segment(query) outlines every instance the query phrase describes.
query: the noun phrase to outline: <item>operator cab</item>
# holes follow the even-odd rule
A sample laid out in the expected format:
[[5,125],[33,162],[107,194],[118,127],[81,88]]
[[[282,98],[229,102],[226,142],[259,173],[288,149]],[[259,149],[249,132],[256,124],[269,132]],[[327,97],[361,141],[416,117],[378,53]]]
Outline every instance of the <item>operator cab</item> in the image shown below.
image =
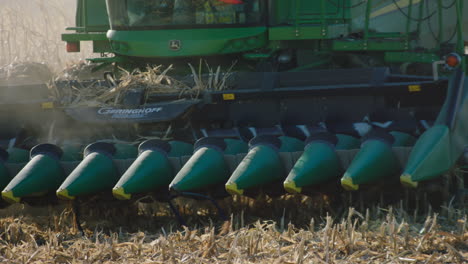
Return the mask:
[[260,0],[136,0],[132,1],[122,0],[107,0],[107,6],[110,19],[111,28],[115,30],[138,30],[192,28],[229,27],[255,26],[261,24],[264,18],[262,5]]

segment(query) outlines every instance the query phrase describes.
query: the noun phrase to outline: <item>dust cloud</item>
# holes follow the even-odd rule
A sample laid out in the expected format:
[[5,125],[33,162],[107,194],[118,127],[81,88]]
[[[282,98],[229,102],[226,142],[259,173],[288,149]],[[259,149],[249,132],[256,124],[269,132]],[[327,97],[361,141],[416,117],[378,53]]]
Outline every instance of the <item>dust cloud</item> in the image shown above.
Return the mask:
[[61,39],[61,34],[66,32],[65,28],[74,26],[76,6],[76,0],[0,0],[0,67],[4,67],[13,63],[20,63],[29,62],[46,64],[52,71],[57,72],[70,65],[91,56],[91,47],[88,45],[83,45],[82,52],[77,54],[66,53],[65,44]]

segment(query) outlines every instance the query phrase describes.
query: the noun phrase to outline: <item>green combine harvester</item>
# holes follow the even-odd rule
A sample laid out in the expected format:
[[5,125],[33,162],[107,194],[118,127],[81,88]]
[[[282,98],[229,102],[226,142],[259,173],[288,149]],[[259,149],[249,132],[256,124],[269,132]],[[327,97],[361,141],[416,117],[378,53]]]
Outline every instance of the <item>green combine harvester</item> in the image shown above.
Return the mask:
[[[90,42],[98,57],[89,59],[99,69],[110,65],[128,70],[144,69],[149,65],[172,65],[174,79],[197,92],[183,93],[174,90],[150,94],[147,86],[123,90],[115,100],[104,105],[63,105],[60,96],[52,101],[47,87],[39,85],[3,86],[0,91],[7,96],[1,97],[2,135],[4,149],[0,154],[0,185],[3,199],[8,203],[31,202],[47,197],[75,200],[106,193],[120,200],[136,199],[149,194],[159,201],[170,201],[179,195],[214,200],[232,195],[255,197],[262,193],[274,197],[290,194],[339,196],[357,191],[371,203],[383,196],[397,202],[409,192],[425,193],[435,205],[454,198],[462,202],[466,193],[466,174],[461,173],[468,164],[468,93],[466,53],[468,42],[468,5],[461,0],[267,0],[77,0],[76,26],[61,36],[69,52],[80,52],[82,42]],[[81,87],[91,83],[109,91],[117,90],[121,83],[117,73],[108,73],[103,80],[58,82],[56,86],[58,93],[66,86]]]

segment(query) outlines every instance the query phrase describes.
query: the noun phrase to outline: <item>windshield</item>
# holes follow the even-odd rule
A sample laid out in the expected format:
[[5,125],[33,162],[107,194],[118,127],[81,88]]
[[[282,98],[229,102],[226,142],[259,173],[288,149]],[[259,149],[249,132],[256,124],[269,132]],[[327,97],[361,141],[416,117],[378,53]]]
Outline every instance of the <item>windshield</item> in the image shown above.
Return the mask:
[[188,27],[208,27],[212,25],[249,25],[261,23],[262,19],[260,0],[106,0],[112,29],[137,28],[172,27],[179,27],[183,26]]

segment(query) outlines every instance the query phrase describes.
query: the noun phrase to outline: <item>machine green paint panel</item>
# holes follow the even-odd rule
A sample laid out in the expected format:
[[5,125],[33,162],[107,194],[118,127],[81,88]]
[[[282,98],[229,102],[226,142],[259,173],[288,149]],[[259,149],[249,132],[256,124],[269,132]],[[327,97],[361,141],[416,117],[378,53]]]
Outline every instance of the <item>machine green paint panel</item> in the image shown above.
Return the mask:
[[106,32],[109,28],[109,18],[107,14],[106,1],[104,0],[77,0],[76,24],[78,31],[84,32]]
[[170,185],[172,188],[178,191],[189,191],[202,189],[208,186],[221,183],[227,179],[228,175],[228,171],[224,160],[223,153],[212,148],[204,147],[198,149],[177,175]]
[[[191,29],[169,30],[127,31],[118,31],[112,30],[108,32],[107,36],[111,41],[112,48],[116,53],[129,56],[142,57],[182,57],[224,54],[247,51],[263,47],[267,44],[266,28],[262,27],[257,27],[253,28],[236,28],[214,29]],[[177,50],[171,45],[171,41],[176,41],[178,46]]]
[[38,155],[33,158],[9,184],[3,192],[12,192],[12,195],[19,198],[27,196],[33,196],[37,194],[42,194],[46,193],[54,188],[57,188],[65,179],[64,173],[59,161],[52,157],[45,155]]
[[170,189],[179,192],[196,191],[212,187],[220,184],[224,184],[229,178],[229,167],[223,155],[233,155],[246,152],[247,150],[247,144],[241,140],[233,139],[224,139],[224,150],[215,144],[214,145],[210,142],[201,145],[196,148],[193,154],[177,174],[169,186]]
[[3,198],[11,203],[19,202],[24,197],[31,197],[42,196],[56,190],[65,179],[66,175],[61,162],[76,161],[81,159],[80,153],[82,149],[78,146],[72,145],[66,145],[61,148],[55,145],[49,144],[41,144],[33,148],[30,153],[31,159],[21,169],[2,192]]
[[118,180],[118,174],[111,157],[100,153],[91,153],[78,165],[57,190],[57,197],[64,199],[75,199],[76,196],[80,196],[98,193],[107,189],[111,189]]
[[248,189],[253,187],[257,187],[269,181],[279,180],[284,174],[284,170],[277,150],[274,149],[269,146],[259,145],[252,148],[236,169],[226,184],[226,190],[232,194],[242,194],[244,189]]
[[[117,198],[123,200],[130,199],[133,194],[152,192],[158,191],[162,189],[166,189],[175,176],[175,171],[170,162],[170,158],[174,158],[178,159],[182,156],[190,155],[193,151],[193,145],[178,141],[172,141],[164,145],[164,143],[158,141],[154,143],[150,141],[146,141],[146,144],[151,144],[145,146],[145,142],[142,143],[139,148],[140,155],[125,172],[117,183],[113,189],[113,195]],[[170,148],[170,151],[164,149],[165,147]]]
[[174,176],[174,172],[168,159],[162,152],[147,150],[138,157],[138,158],[120,179],[114,187],[114,190],[121,188],[120,192],[114,192],[114,196],[118,198],[126,195],[130,198],[130,194],[150,192],[158,189],[159,188],[168,186]]
[[343,171],[343,167],[340,160],[337,150],[345,150],[358,149],[361,142],[358,138],[351,136],[338,133],[336,146],[328,142],[318,140],[310,142],[305,148],[304,151],[293,167],[284,183],[284,186],[287,191],[291,193],[301,193],[303,187],[306,187],[328,182],[333,180],[337,180]]
[[[466,29],[456,27],[462,23],[456,19],[466,22],[467,18],[456,18],[450,15],[457,5],[451,5],[450,12],[443,10],[445,6],[418,0],[374,0],[366,1],[354,0],[318,1],[300,0],[285,1],[281,0],[257,1],[255,17],[265,17],[264,21],[248,24],[218,24],[214,23],[204,24],[196,19],[194,23],[184,25],[174,22],[178,16],[173,14],[173,22],[160,24],[145,24],[141,27],[130,23],[132,13],[133,18],[146,8],[134,11],[135,6],[118,5],[113,0],[107,4],[115,4],[114,9],[106,8],[106,1],[78,0],[76,18],[76,27],[69,29],[77,32],[64,34],[62,38],[68,42],[93,41],[94,52],[111,52],[116,54],[118,58],[109,60],[90,59],[94,62],[116,62],[122,65],[151,61],[155,58],[190,58],[202,56],[221,57],[229,54],[236,58],[223,61],[229,67],[234,60],[243,61],[251,68],[259,62],[269,63],[285,50],[305,50],[313,55],[307,62],[301,61],[296,67],[308,65],[312,68],[327,67],[331,62],[326,60],[322,63],[315,63],[325,57],[334,56],[334,52],[346,52],[377,51],[372,56],[389,63],[431,63],[441,58],[439,51],[448,38],[444,32],[458,32],[466,35]],[[123,8],[122,15],[129,15],[121,21],[128,20],[123,27],[113,25],[109,33],[109,16],[106,10],[113,10]],[[427,7],[442,16],[432,16],[433,30],[428,26],[424,19]],[[205,17],[210,15],[209,11],[197,8],[193,10],[192,15]],[[462,52],[463,38],[451,38],[449,43],[457,43],[457,51]],[[423,53],[414,53],[421,45],[427,48]],[[467,6],[460,3],[460,14],[467,11]],[[143,1],[140,3],[157,5],[157,2]],[[235,9],[241,5],[230,5]],[[181,1],[172,5],[181,5]],[[437,41],[441,36],[444,41]],[[120,18],[117,14],[116,22]]]
[[[245,189],[246,190],[273,183],[276,181],[282,181],[286,177],[287,173],[281,161],[280,152],[290,152],[301,151],[304,147],[304,143],[300,140],[290,137],[282,136],[278,138],[280,147],[275,146],[268,140],[255,143],[250,148],[248,153],[234,171],[226,184],[226,190],[232,194],[243,194]],[[255,138],[250,142],[255,141]]]
[[[110,51],[117,56],[93,60],[97,62],[122,64],[131,70],[140,65],[174,63],[175,68],[185,67],[188,62],[208,60],[226,64],[236,60],[245,67],[234,68],[232,72],[241,72],[233,85],[222,91],[200,91],[199,103],[180,117],[191,121],[191,137],[173,138],[195,142],[213,129],[224,144],[197,146],[191,157],[185,157],[192,147],[188,146],[177,154],[148,152],[134,165],[149,165],[132,168],[131,174],[152,175],[156,171],[162,178],[136,184],[134,189],[127,192],[154,191],[146,182],[176,192],[208,192],[223,185],[231,193],[242,194],[243,190],[268,187],[282,181],[290,168],[284,165],[299,160],[283,185],[289,192],[301,192],[300,188],[332,182],[339,184],[341,175],[343,185],[349,190],[355,190],[358,184],[370,184],[393,179],[406,166],[401,181],[410,185],[421,181],[432,180],[453,169],[468,143],[468,86],[464,82],[464,73],[460,73],[452,80],[444,103],[447,81],[445,76],[434,82],[431,64],[450,52],[457,52],[462,57],[466,32],[463,1],[455,0],[453,9],[444,12],[440,1],[432,1],[433,17],[436,39],[431,36],[426,23],[417,23],[424,15],[423,4],[430,1],[394,0],[369,1],[321,0],[274,0],[261,2],[266,20],[253,23],[228,23],[222,22],[183,24],[176,24],[175,8],[171,10],[168,24],[145,24],[132,23],[109,26],[107,12],[106,1],[79,0],[75,33],[63,35],[62,39],[69,42],[94,41],[96,51]],[[379,109],[409,113],[414,117],[428,107],[432,115],[427,121],[431,124],[438,115],[434,126],[421,135],[421,128],[403,135],[401,130],[388,130],[397,140],[391,141],[363,138],[364,142],[359,150],[356,141],[365,135],[357,132],[328,131],[335,136],[343,133],[338,142],[317,141],[296,157],[296,152],[304,150],[302,141],[307,135],[291,140],[279,150],[267,144],[254,146],[242,162],[236,154],[248,152],[245,142],[234,138],[251,139],[241,133],[280,127],[285,130],[302,126],[306,129],[334,118],[356,125]],[[116,146],[119,150],[117,154],[91,153],[80,163],[58,193],[63,199],[110,190],[121,174],[115,162],[136,156],[136,149]],[[186,94],[174,95],[164,93],[148,96],[148,102],[132,104],[127,100],[116,101],[119,111],[140,111],[149,104],[187,98]],[[406,165],[402,163],[395,151],[395,147],[407,147],[413,144],[413,136],[420,136]],[[428,70],[417,77],[403,71],[422,62]],[[43,159],[45,165],[54,171],[44,170],[46,174],[62,176],[58,166],[53,167],[51,159]],[[153,119],[143,126],[138,126],[138,130],[157,130],[158,121]],[[179,173],[167,157],[176,156],[182,168]],[[134,119],[118,121],[126,124],[117,129],[140,123]],[[453,29],[457,33],[447,46],[444,41]],[[123,199],[130,196],[121,190],[116,193]],[[235,129],[239,134],[223,134]],[[126,16],[117,16],[116,20],[125,20]],[[283,131],[272,135],[290,135]],[[229,174],[234,171],[232,180],[228,182]],[[168,121],[178,126],[175,118]],[[125,5],[136,1],[121,1]],[[212,14],[197,11],[204,16]],[[149,0],[141,3],[157,3]],[[320,71],[307,71],[316,68]],[[237,169],[230,162],[236,163]]]
[[468,88],[468,82],[466,82],[466,76],[460,68],[450,81],[448,94],[444,104],[434,126],[423,134],[416,144],[411,154],[407,165],[401,177],[402,183],[411,187],[416,187],[418,182],[430,180],[440,176],[444,173],[448,172],[456,163],[468,145],[468,121]]
[[342,170],[338,155],[336,153],[332,145],[326,142],[313,142],[305,148],[304,152],[300,158],[296,163],[285,181],[284,185],[287,191],[293,193],[300,193],[302,188],[308,186],[325,182],[338,177]]
[[[271,1],[272,5],[272,12],[270,21],[273,25],[284,24],[305,24],[318,23],[323,19],[331,20],[335,21],[344,19],[346,11],[340,8],[329,1],[317,0],[319,1],[299,0],[292,0],[290,1]],[[344,1],[337,1],[341,4],[349,5],[348,0]],[[321,13],[323,9],[324,13]]]

